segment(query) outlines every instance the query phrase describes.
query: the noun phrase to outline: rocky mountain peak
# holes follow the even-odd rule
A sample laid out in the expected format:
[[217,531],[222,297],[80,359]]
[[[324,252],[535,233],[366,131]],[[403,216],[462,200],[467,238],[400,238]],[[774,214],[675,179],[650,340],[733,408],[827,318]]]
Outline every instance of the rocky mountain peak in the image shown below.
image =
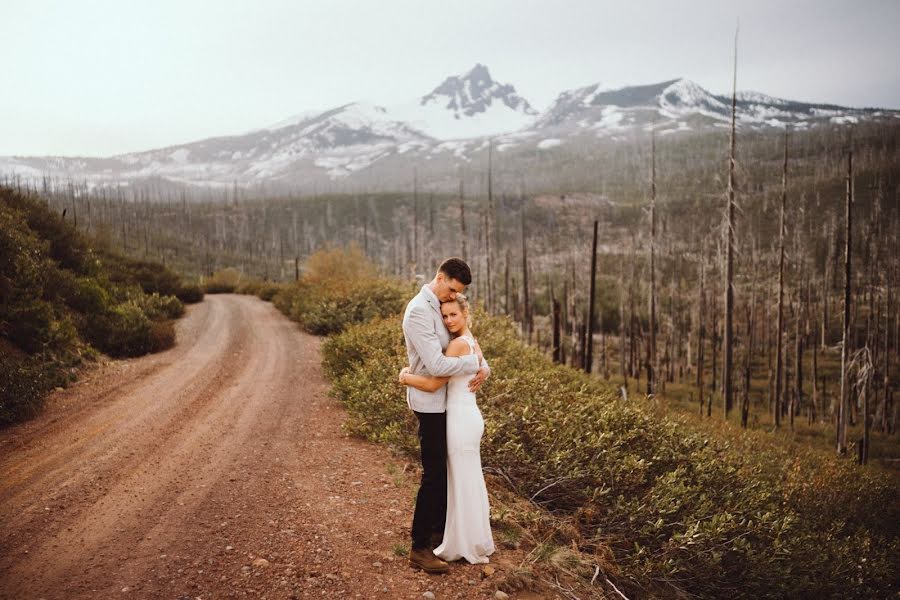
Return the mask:
[[460,116],[473,116],[486,111],[495,103],[502,104],[515,111],[528,115],[538,114],[525,99],[518,95],[513,85],[494,82],[486,65],[478,63],[465,74],[448,77],[431,92],[420,99],[420,106],[434,104],[450,110]]

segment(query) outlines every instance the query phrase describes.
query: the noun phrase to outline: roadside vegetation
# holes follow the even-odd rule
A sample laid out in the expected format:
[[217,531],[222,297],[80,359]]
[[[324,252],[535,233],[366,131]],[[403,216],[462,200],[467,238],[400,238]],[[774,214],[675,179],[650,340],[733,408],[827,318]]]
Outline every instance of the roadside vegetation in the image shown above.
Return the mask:
[[46,393],[57,387],[63,387],[76,378],[78,367],[97,358],[100,352],[115,357],[132,357],[169,348],[175,343],[174,321],[184,313],[184,303],[202,300],[202,293],[197,286],[185,285],[178,275],[161,265],[124,257],[83,234],[37,196],[0,187],[0,426],[27,419],[41,410]]
[[[501,545],[530,549],[528,561],[500,584],[510,590],[537,585],[566,585],[584,595],[602,597],[619,589],[629,597],[774,598],[797,597],[846,598],[886,597],[897,591],[900,511],[897,482],[876,468],[862,467],[831,453],[726,424],[702,422],[661,413],[648,403],[622,400],[612,386],[575,368],[552,363],[540,350],[525,344],[511,319],[476,312],[474,330],[492,364],[493,375],[478,397],[487,424],[481,453],[492,496],[492,524]],[[331,250],[313,255],[300,282],[282,285],[272,302],[309,332],[333,334],[323,345],[323,364],[336,396],[348,410],[347,430],[357,436],[389,445],[415,462],[417,455],[416,426],[395,376],[406,360],[400,321],[402,307],[417,287],[379,276],[358,250]]]

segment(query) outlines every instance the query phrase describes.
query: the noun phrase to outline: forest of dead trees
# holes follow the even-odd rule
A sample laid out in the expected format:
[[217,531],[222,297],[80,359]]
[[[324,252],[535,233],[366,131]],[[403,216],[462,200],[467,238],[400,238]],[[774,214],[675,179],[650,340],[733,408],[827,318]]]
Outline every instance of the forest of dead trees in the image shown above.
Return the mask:
[[[466,168],[481,173],[477,187],[461,176],[457,194],[433,192],[411,166],[410,190],[397,193],[250,197],[236,185],[215,201],[191,199],[185,192],[159,195],[137,185],[88,190],[84,185],[47,179],[35,189],[78,228],[130,254],[164,262],[185,274],[202,278],[230,266],[249,276],[288,282],[300,275],[304,258],[322,247],[355,243],[385,272],[406,278],[429,277],[442,257],[461,254],[473,268],[472,294],[489,312],[509,314],[524,336],[557,360],[598,374],[614,383],[625,397],[676,397],[702,415],[731,417],[745,427],[794,428],[797,421],[829,427],[839,453],[853,448],[861,462],[867,461],[869,430],[896,436],[900,262],[897,137],[900,127],[889,122],[843,127],[819,127],[807,131],[756,133],[738,138],[731,162],[729,141],[721,133],[657,139],[652,133],[623,146],[615,168],[597,164],[596,187],[580,193],[536,194],[499,188],[495,172],[505,169],[489,147],[483,164]],[[861,439],[850,439],[849,429],[862,427]]]

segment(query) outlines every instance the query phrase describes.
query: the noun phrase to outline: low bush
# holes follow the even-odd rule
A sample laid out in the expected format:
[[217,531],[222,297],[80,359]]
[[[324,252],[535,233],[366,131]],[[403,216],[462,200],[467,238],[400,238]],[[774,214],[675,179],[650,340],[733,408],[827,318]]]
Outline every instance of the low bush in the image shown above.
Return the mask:
[[194,283],[183,284],[175,294],[175,296],[185,304],[200,303],[203,299],[204,295],[203,291],[199,285]]
[[38,412],[42,406],[42,401],[46,393],[62,381],[61,369],[45,365],[41,357],[33,357],[19,353],[8,346],[0,345],[0,417],[0,426],[29,418]]
[[350,324],[395,314],[404,306],[407,290],[399,285],[389,281],[368,280],[359,282],[352,286],[342,285],[336,288],[330,288],[322,283],[315,284],[303,282],[280,292],[276,306],[287,308],[286,314],[299,323],[303,329],[310,333],[318,335],[327,335],[341,331]]
[[[508,319],[475,314],[475,331],[494,372],[478,395],[486,426],[482,446],[483,465],[565,524],[551,532],[553,544],[576,548],[588,558],[612,553],[616,565],[607,575],[632,597],[772,598],[803,597],[859,598],[886,597],[896,589],[900,545],[897,535],[898,486],[873,472],[819,452],[784,447],[763,432],[717,431],[656,415],[637,404],[623,402],[601,382],[571,368],[556,365],[520,341]],[[350,327],[322,344],[323,364],[336,396],[348,407],[347,430],[371,440],[389,443],[416,456],[415,421],[404,400],[404,390],[394,382],[406,360],[399,316]]]
[[103,352],[113,357],[131,357],[145,354],[151,350],[150,337],[152,322],[134,302],[129,301],[118,305],[100,315],[96,315],[84,322],[83,331],[88,341]]
[[[91,241],[53,211],[39,198],[0,187],[0,426],[27,418],[38,412],[48,391],[67,382],[84,359],[96,356],[96,349],[114,356],[134,356],[171,347],[174,343],[174,327],[171,320],[183,315],[184,305],[172,294],[186,290],[180,278],[164,266],[119,256],[106,249],[97,252]],[[203,297],[198,288],[187,292]]]
[[259,280],[246,280],[237,286],[236,293],[250,295],[254,295],[265,301],[271,301],[275,295],[281,291],[285,286],[285,284]]
[[208,294],[227,293],[235,293],[242,280],[242,276],[236,269],[230,268],[226,268],[218,271],[208,278],[203,283],[203,291]]
[[377,269],[355,246],[345,249],[333,249],[317,252],[306,262],[304,276],[297,282],[282,286],[271,298],[274,305],[285,314],[299,323],[305,331],[318,335],[327,335],[339,332],[353,324],[397,314],[403,308],[412,288],[392,279],[379,276]]
[[111,282],[125,286],[139,286],[146,294],[156,293],[160,295],[175,295],[181,290],[183,285],[180,276],[161,264],[132,258],[109,252],[104,252],[101,256],[104,271]]
[[170,348],[175,345],[176,337],[174,322],[170,320],[164,321],[156,321],[151,323],[148,339],[148,350],[151,352],[159,352]]
[[79,275],[95,275],[99,270],[97,258],[88,240],[73,227],[47,206],[45,202],[31,195],[17,192],[9,188],[0,188],[0,202],[8,212],[16,214],[25,224],[24,230],[43,241],[46,246],[45,255],[62,269],[70,270]]
[[131,294],[129,300],[138,306],[147,318],[154,321],[170,319],[176,319],[183,316],[185,310],[182,302],[174,296],[169,295],[161,296],[158,293],[146,294],[138,292]]
[[[71,286],[64,287],[64,301],[71,309],[81,313],[92,314],[104,311],[111,304],[111,297],[109,291],[105,288],[96,279],[83,277],[74,279]],[[59,273],[69,273],[64,270]]]

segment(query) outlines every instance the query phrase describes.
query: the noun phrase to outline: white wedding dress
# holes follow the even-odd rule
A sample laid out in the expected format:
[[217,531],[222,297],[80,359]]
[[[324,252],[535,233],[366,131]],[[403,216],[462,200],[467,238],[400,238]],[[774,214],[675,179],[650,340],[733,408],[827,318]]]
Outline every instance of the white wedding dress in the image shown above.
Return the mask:
[[[484,422],[476,401],[475,393],[468,391],[468,383],[473,375],[459,375],[449,378],[447,393],[447,416],[446,425],[448,460],[448,485],[447,514],[442,544],[435,548],[434,553],[447,562],[464,558],[470,563],[489,563],[488,557],[495,549],[490,526],[488,497],[481,466],[480,444],[484,429]],[[469,345],[470,351],[474,353],[474,341],[471,337],[463,336]]]

